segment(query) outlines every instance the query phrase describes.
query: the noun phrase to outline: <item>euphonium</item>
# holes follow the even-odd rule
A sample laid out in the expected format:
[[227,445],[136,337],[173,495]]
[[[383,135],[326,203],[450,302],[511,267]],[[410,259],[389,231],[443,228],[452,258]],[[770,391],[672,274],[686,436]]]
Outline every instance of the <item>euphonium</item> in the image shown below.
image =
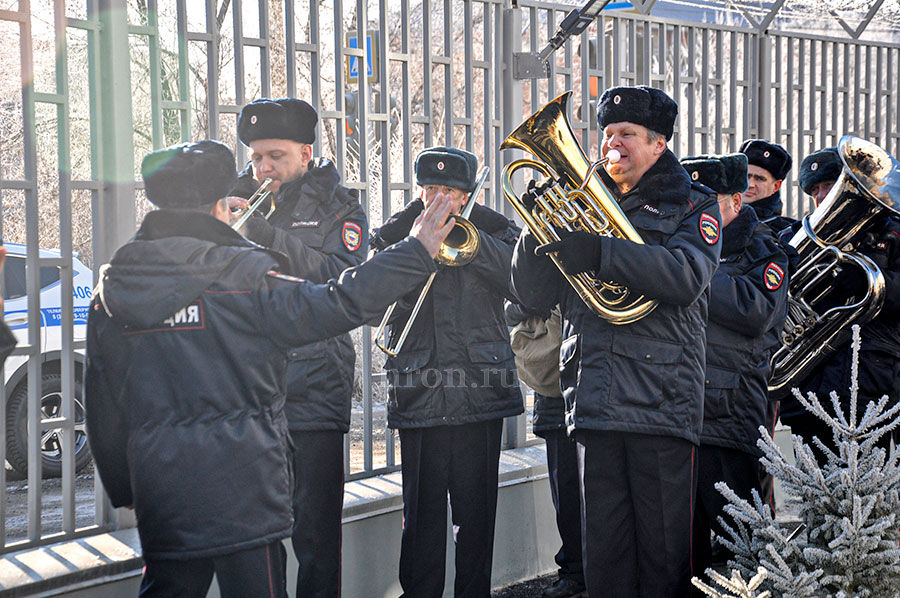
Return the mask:
[[[643,244],[642,239],[596,172],[608,159],[591,163],[578,143],[566,117],[568,102],[572,92],[568,91],[551,101],[521,124],[501,145],[501,149],[525,149],[541,160],[521,159],[514,161],[503,170],[501,183],[506,198],[521,217],[541,245],[560,239],[556,229],[578,230],[626,239]],[[588,307],[598,315],[613,324],[626,324],[639,320],[656,308],[658,301],[634,295],[625,287],[612,281],[603,281],[588,273],[569,275],[564,272],[556,256],[551,254],[551,259]],[[555,183],[539,196],[533,210],[528,210],[512,187],[514,173],[523,168],[531,168]]]
[[[769,383],[770,396],[783,396],[806,379],[815,367],[850,339],[852,324],[862,325],[876,317],[884,301],[884,276],[878,266],[866,256],[855,251],[856,243],[885,218],[897,214],[900,197],[900,163],[884,150],[875,144],[854,136],[843,136],[837,148],[844,166],[842,172],[824,200],[814,211],[803,218],[802,227],[789,242],[800,254],[798,266],[789,281],[788,312],[781,338],[781,344],[772,357],[772,376]],[[834,277],[846,268],[858,270],[858,286],[834,284]]]

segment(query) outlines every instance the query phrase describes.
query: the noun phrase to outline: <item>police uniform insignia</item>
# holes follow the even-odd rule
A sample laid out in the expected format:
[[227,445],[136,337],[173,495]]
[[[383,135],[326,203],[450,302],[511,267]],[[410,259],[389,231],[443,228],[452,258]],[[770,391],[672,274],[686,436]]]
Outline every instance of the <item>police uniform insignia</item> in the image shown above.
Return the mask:
[[257,115],[252,115],[250,121],[251,124],[256,124],[258,119]]
[[360,226],[353,222],[346,222],[343,224],[342,239],[344,244],[348,250],[353,251],[357,250],[360,246],[362,235],[362,230]]
[[704,241],[711,245],[715,244],[719,238],[720,229],[718,220],[706,213],[701,213],[699,224],[699,229]]
[[772,291],[777,290],[781,285],[784,279],[784,271],[780,266],[773,262],[768,264],[764,273],[764,277],[766,288]]
[[614,104],[618,105],[621,101],[621,99],[620,95],[616,95],[613,99]]
[[301,220],[299,221],[293,221],[291,224],[291,229],[304,228],[314,228],[319,227],[320,223],[318,220]]
[[878,241],[876,244],[876,248],[879,250],[884,251],[887,249],[887,243],[884,241]]
[[444,168],[445,166],[443,161],[439,161],[436,165],[437,169],[440,171],[444,170]]
[[765,151],[763,155],[767,158],[770,157],[770,153],[769,151]]
[[192,330],[201,330],[205,328],[204,304],[201,298],[194,301],[163,320],[147,328],[141,328],[126,326],[125,336],[140,334],[174,331],[178,332]]
[[810,166],[810,170],[812,171],[816,171],[818,168],[818,164],[817,162],[813,162]]
[[699,172],[697,171],[693,171],[691,174],[691,179],[695,181],[699,180]]
[[267,276],[269,276],[277,279],[295,283],[299,282],[303,282],[304,279],[288,275],[272,270],[267,272]]

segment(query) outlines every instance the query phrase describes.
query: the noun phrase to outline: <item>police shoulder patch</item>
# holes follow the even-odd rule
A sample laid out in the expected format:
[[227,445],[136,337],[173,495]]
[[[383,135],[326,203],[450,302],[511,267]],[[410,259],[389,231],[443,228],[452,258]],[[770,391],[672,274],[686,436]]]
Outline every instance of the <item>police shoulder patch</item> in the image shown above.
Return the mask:
[[362,229],[357,223],[347,221],[343,223],[342,240],[347,249],[351,251],[355,251],[360,247],[362,238]]
[[267,272],[267,276],[282,280],[289,282],[302,282],[304,279],[292,276],[285,274],[272,270]]
[[699,229],[704,241],[711,245],[715,244],[718,240],[720,235],[720,228],[719,221],[714,217],[706,213],[702,213],[699,222]]
[[777,264],[772,262],[767,265],[764,274],[764,280],[766,288],[772,291],[777,290],[781,285],[784,279],[784,270]]

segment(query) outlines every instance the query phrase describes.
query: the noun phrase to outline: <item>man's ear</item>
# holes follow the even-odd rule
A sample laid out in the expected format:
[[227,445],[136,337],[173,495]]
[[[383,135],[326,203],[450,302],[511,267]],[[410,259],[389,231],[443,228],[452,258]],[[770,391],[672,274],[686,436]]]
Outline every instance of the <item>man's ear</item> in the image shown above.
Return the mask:
[[775,179],[774,190],[775,192],[779,191],[782,185],[784,180],[782,179],[777,179],[776,181]]
[[732,202],[734,203],[736,212],[740,212],[742,205],[742,193],[733,193],[732,196]]
[[229,207],[227,198],[222,198],[214,203],[210,213],[213,217],[225,223],[230,225],[231,215],[231,211]]
[[664,153],[667,148],[667,142],[664,136],[660,135],[656,137],[656,141],[653,150],[653,155],[659,156]]

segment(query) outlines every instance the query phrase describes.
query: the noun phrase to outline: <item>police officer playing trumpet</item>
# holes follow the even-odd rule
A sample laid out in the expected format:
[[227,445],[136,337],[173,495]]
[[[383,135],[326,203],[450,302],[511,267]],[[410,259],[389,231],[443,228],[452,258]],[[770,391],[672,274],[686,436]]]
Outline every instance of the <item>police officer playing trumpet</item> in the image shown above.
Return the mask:
[[[312,157],[318,119],[316,111],[307,102],[293,98],[259,99],[243,107],[238,119],[238,133],[241,141],[250,148],[250,160],[232,194],[248,198],[265,179],[271,179],[275,210],[268,219],[259,215],[249,218],[240,230],[249,240],[287,255],[290,261],[289,274],[320,284],[338,276],[342,271],[363,262],[366,251],[367,221],[355,193],[340,185],[340,175],[331,160]],[[286,412],[293,442],[295,487],[294,502],[295,525],[292,541],[299,566],[297,593],[298,598],[336,597],[340,595],[341,521],[343,490],[343,436],[349,428],[356,354],[348,333],[315,344],[293,348],[288,353]]]
[[[385,361],[389,386],[388,425],[400,431],[404,510],[399,575],[404,597],[440,598],[444,588],[448,493],[454,529],[456,571],[454,596],[472,598],[489,598],[498,479],[498,468],[503,418],[524,412],[504,315],[503,298],[514,299],[509,286],[510,262],[518,229],[508,218],[480,204],[472,204],[468,220],[473,226],[469,245],[477,243],[477,251],[467,253],[471,261],[440,267],[422,302],[402,347],[396,352],[397,341],[411,316],[411,307],[422,294],[422,288],[408,296],[394,315],[389,351],[396,354]],[[449,147],[432,147],[420,153],[415,162],[415,176],[423,194],[385,222],[373,235],[372,247],[379,250],[405,238],[415,218],[442,195],[450,198],[454,215],[475,200],[477,158],[469,152]]]

